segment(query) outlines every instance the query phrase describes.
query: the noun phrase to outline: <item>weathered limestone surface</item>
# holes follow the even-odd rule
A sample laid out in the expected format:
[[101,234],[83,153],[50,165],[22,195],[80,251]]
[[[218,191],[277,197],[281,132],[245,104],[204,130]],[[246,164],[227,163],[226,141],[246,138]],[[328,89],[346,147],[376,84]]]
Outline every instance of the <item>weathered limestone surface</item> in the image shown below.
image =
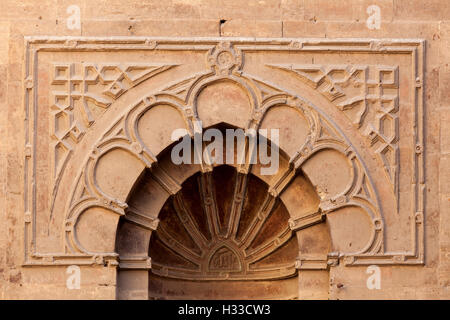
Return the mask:
[[[0,18],[0,247],[0,299],[79,299],[234,298],[332,299],[450,299],[450,7],[446,0],[344,0],[278,0],[256,1],[224,0],[205,1],[183,0],[152,1],[2,0]],[[183,127],[193,134],[195,119],[223,131],[227,127],[280,129],[281,166],[273,176],[260,175],[260,165],[211,166],[204,164],[177,166],[170,161],[171,131]],[[67,267],[80,266],[80,289],[69,289]],[[379,266],[381,288],[369,289],[370,266]],[[366,23],[374,13],[367,9],[375,3],[379,9],[379,27]],[[206,294],[205,281],[212,281]]]

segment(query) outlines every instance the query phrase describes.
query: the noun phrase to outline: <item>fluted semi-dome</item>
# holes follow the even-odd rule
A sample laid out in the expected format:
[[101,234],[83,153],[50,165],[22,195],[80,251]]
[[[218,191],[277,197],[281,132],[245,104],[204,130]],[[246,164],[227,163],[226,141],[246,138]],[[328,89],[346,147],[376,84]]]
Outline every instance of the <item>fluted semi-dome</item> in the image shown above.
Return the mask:
[[252,174],[239,174],[233,166],[222,165],[207,173],[196,173],[184,182],[180,191],[166,201],[159,215],[160,222],[157,229],[151,236],[149,254],[152,259],[152,272],[159,276],[189,280],[254,280],[286,278],[293,275],[297,272],[294,265],[298,252],[297,241],[288,225],[289,214],[283,203],[268,192],[268,185]]

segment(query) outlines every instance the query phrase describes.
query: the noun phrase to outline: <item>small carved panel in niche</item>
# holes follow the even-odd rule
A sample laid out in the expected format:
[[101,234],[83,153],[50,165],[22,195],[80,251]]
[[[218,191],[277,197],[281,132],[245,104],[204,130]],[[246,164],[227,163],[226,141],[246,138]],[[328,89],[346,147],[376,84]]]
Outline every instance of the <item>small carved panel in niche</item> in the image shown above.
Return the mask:
[[240,262],[235,253],[226,247],[222,247],[216,251],[211,258],[209,266],[209,271],[214,271],[233,272],[240,271]]

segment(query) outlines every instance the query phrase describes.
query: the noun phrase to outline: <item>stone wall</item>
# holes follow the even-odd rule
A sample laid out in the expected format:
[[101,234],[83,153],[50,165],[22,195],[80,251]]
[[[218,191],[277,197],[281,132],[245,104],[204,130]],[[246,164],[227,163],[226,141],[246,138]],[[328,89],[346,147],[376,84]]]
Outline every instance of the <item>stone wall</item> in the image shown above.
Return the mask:
[[[264,46],[262,57],[255,56],[244,63],[257,73],[259,69],[257,62],[268,57],[272,65],[282,62],[294,71],[296,63],[305,64],[301,58],[274,60],[266,47],[276,42],[281,52],[291,45],[293,50],[316,46],[319,53],[309,64],[323,65],[348,64],[354,69],[363,64],[382,66],[392,64],[399,66],[398,84],[400,134],[416,130],[422,137],[416,145],[399,143],[399,184],[397,192],[399,213],[384,218],[384,232],[390,243],[402,245],[412,239],[408,229],[400,227],[402,221],[424,227],[413,241],[417,250],[414,263],[408,263],[409,257],[403,253],[393,254],[389,261],[376,257],[363,265],[344,263],[344,257],[336,264],[330,266],[332,259],[318,261],[326,267],[299,268],[299,298],[359,299],[450,299],[450,80],[450,6],[447,0],[343,0],[286,0],[248,1],[226,0],[203,1],[199,0],[136,1],[112,0],[81,1],[57,0],[2,0],[0,18],[0,171],[0,299],[55,299],[90,298],[115,299],[117,295],[117,262],[106,258],[81,265],[81,289],[68,289],[67,284],[69,263],[60,262],[53,256],[39,258],[39,263],[29,263],[28,251],[38,245],[51,248],[65,234],[62,217],[54,235],[38,223],[51,225],[53,220],[36,223],[33,213],[49,202],[53,180],[42,179],[53,165],[50,150],[33,147],[35,140],[47,147],[50,136],[40,136],[41,132],[48,132],[51,125],[45,115],[36,122],[37,128],[33,132],[33,117],[49,107],[52,71],[41,67],[56,63],[65,64],[77,59],[70,50],[80,45],[80,37],[91,37],[97,53],[96,62],[100,63],[116,50],[106,37],[120,36],[123,42],[117,46],[148,45],[158,44],[154,37],[179,41],[191,61],[196,60],[191,48],[203,41],[215,43],[226,37],[244,37],[243,46]],[[365,46],[374,52],[385,54],[386,60],[363,55],[354,58],[336,47]],[[379,265],[381,272],[381,289],[367,289],[368,265]],[[381,174],[370,153],[370,145],[362,143],[354,147],[362,153],[372,174]],[[31,49],[41,46],[58,46],[58,53],[40,55]],[[414,123],[413,92],[424,96]],[[418,164],[401,155],[410,149],[417,154]],[[305,80],[300,86],[320,89],[320,84]],[[418,169],[419,176],[407,173],[423,161],[425,170]],[[350,123],[343,129],[347,135],[359,133]],[[396,202],[384,197],[381,189],[380,206]],[[407,51],[414,57],[411,64],[400,57]],[[116,59],[122,63],[132,61],[122,52]],[[326,52],[339,52],[340,58],[334,61]],[[148,62],[137,54],[130,51],[136,62]],[[323,101],[330,102],[311,93],[312,102]],[[29,107],[30,101],[37,101],[41,109]],[[69,197],[69,186],[63,185],[63,195]],[[368,10],[371,5],[378,6],[380,18],[378,22],[376,9]],[[30,167],[37,163],[39,169],[31,175]],[[261,45],[261,38],[274,38]],[[29,198],[38,188],[36,200]],[[423,193],[415,198],[409,192]],[[378,252],[370,252],[370,258],[377,256]],[[80,154],[87,155],[91,149],[86,149]],[[419,76],[411,80],[411,72]],[[410,191],[416,184],[419,191]],[[340,238],[339,231],[332,237]],[[46,239],[36,244],[35,239]],[[160,84],[169,79],[160,78]],[[404,99],[411,103],[403,106]],[[276,79],[275,71],[269,72]],[[339,38],[352,39],[343,42]],[[408,49],[397,48],[408,45]],[[43,64],[33,64],[38,60]]]

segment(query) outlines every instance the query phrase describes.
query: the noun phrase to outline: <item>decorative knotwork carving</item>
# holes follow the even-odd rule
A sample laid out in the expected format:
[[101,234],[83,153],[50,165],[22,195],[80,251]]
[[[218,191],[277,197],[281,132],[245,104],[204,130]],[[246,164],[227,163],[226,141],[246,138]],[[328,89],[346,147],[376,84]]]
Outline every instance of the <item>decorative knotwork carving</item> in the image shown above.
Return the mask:
[[302,81],[319,92],[338,107],[369,140],[372,147],[379,156],[381,160],[396,197],[399,198],[398,179],[399,170],[398,153],[398,87],[398,66],[360,65],[295,65],[271,64],[270,67],[279,69],[293,73]]

